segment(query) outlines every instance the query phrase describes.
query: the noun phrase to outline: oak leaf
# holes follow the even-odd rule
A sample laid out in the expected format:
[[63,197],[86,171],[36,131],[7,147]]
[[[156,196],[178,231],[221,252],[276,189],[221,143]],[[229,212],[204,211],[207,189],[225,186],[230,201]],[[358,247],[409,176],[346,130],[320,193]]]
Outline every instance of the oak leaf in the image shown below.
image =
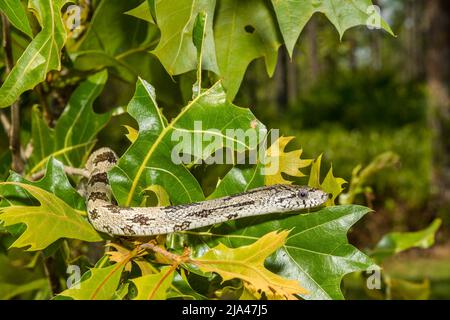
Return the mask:
[[286,279],[268,270],[264,266],[264,262],[267,257],[283,246],[290,231],[282,231],[278,233],[274,231],[265,235],[252,244],[236,248],[230,248],[221,243],[207,251],[202,257],[193,261],[204,272],[215,272],[219,274],[224,281],[236,278],[241,279],[247,289],[258,294],[264,293],[268,298],[273,299],[285,298],[286,299],[296,299],[295,294],[307,294],[306,290],[300,286],[298,281],[294,280]]
[[42,250],[60,238],[68,238],[77,239],[94,242],[103,240],[100,236],[90,224],[87,220],[81,216],[85,213],[71,207],[65,202],[53,194],[36,186],[17,182],[2,182],[0,185],[14,185],[23,188],[40,202],[40,206],[14,205],[8,207],[0,208],[0,220],[4,222],[4,226],[8,226],[23,223],[28,227],[11,246],[14,247],[29,247],[28,250]]
[[[293,182],[283,178],[282,173],[284,173],[290,176],[299,177],[306,176],[299,169],[307,167],[312,163],[312,159],[301,159],[302,149],[286,152],[285,149],[288,143],[295,137],[290,136],[288,137],[281,137],[267,149],[266,155],[268,160],[265,169],[265,185],[284,184],[290,184]],[[276,169],[276,173],[272,171]]]

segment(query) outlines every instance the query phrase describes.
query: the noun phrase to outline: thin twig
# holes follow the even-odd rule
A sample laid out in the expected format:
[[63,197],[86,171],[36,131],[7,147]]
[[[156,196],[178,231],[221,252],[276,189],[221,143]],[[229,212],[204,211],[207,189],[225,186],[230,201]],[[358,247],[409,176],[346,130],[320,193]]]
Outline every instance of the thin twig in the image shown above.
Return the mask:
[[25,162],[31,157],[33,150],[33,145],[31,141],[24,147],[26,148],[22,148],[22,157]]
[[48,280],[49,288],[51,293],[54,297],[57,293],[61,292],[61,285],[55,270],[55,263],[54,258],[50,257],[45,257],[44,253],[42,251],[41,253],[41,257],[43,261],[44,271],[45,274]]
[[148,242],[148,243],[141,244],[139,248],[145,250],[151,250],[156,253],[160,254],[171,261],[178,265],[182,263],[191,262],[191,260],[189,257],[189,250],[187,247],[184,252],[181,256],[170,252],[152,242]]
[[[12,169],[18,173],[22,173],[24,169],[24,163],[21,155],[20,132],[20,106],[19,101],[15,101],[11,106],[11,118],[9,134],[9,143],[12,156]],[[3,39],[3,46],[5,54],[5,60],[6,74],[9,74],[13,68],[14,64],[11,42],[10,27],[9,22],[5,14],[1,14],[2,23]]]
[[8,117],[3,110],[0,110],[0,121],[4,129],[7,136],[9,137],[11,125],[10,121]]
[[[76,168],[68,166],[64,166],[64,170],[66,174],[71,175],[75,175],[82,176],[86,178],[89,178],[89,171],[85,169],[81,168]],[[45,169],[40,171],[39,171],[31,176],[31,180],[38,180],[42,178],[45,174]]]

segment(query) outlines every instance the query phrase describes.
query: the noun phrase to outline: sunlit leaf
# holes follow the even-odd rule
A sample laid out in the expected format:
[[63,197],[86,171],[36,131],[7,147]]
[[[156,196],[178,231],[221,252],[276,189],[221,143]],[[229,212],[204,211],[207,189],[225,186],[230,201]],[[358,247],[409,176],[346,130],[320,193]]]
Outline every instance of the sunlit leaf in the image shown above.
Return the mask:
[[0,186],[9,185],[19,186],[31,194],[41,204],[38,206],[28,206],[14,205],[0,209],[0,220],[7,226],[22,223],[26,225],[26,229],[11,246],[20,248],[25,246],[29,251],[42,250],[60,238],[70,238],[93,242],[103,240],[100,236],[90,224],[81,216],[85,213],[73,208],[53,194],[38,187],[18,182],[2,182]]
[[167,297],[167,291],[171,284],[174,276],[174,269],[170,267],[163,267],[158,274],[150,274],[135,278],[131,280],[137,287],[137,296],[133,299],[138,300],[165,300]]
[[39,109],[38,105],[34,105],[32,112],[32,130],[33,152],[31,156],[29,161],[31,166],[36,163],[43,159],[48,159],[55,150],[55,141],[54,130],[49,127],[44,119],[43,115]]
[[8,18],[11,24],[18,29],[29,36],[31,39],[33,36],[32,31],[27,17],[25,9],[20,0],[2,0],[0,3],[0,9]]
[[146,21],[150,23],[155,23],[152,13],[152,10],[154,13],[155,9],[151,7],[155,4],[153,0],[146,0],[143,2],[138,6],[124,13],[135,17]]
[[394,35],[388,24],[382,19],[372,1],[368,0],[307,0],[272,0],[273,5],[278,19],[278,23],[289,53],[291,56],[298,37],[313,14],[317,12],[323,13],[332,23],[336,28],[341,38],[346,30],[357,25],[372,25],[379,22],[378,28],[382,28],[392,35]]
[[16,64],[5,80],[0,89],[0,108],[7,107],[17,100],[23,92],[33,88],[38,84],[45,80],[47,73],[52,70],[59,70],[61,65],[60,61],[61,51],[66,39],[66,33],[61,16],[61,8],[66,1],[64,0],[30,0],[29,5],[30,9],[34,12],[42,28],[29,45],[18,60]]
[[108,300],[113,298],[117,289],[124,266],[128,261],[126,260],[106,267],[100,268],[98,267],[90,269],[87,279],[84,274],[81,282],[66,290],[60,293],[59,296],[68,297],[78,300]]
[[194,25],[193,30],[192,40],[196,48],[197,54],[197,80],[193,86],[193,99],[201,93],[202,77],[202,72],[203,68],[202,64],[203,58],[203,49],[205,41],[207,22],[208,17],[205,11],[200,11],[197,15]]
[[333,196],[327,201],[326,205],[330,206],[335,204],[335,201],[338,196],[344,189],[342,186],[347,183],[344,179],[334,176],[333,173],[332,166],[326,176],[322,182],[320,182],[320,173],[322,154],[312,163],[311,170],[308,185],[312,187],[320,188],[325,192],[330,194]]
[[137,130],[130,126],[124,125],[125,129],[129,132],[126,135],[127,139],[131,142],[134,143],[137,138],[138,134],[138,130]]
[[254,60],[260,57],[264,57],[267,71],[269,75],[273,74],[277,60],[277,53],[281,42],[278,36],[278,27],[271,11],[270,5],[264,1],[254,0],[238,1],[240,0],[221,0],[215,18],[214,31],[217,59],[221,78],[227,91],[228,98],[232,100],[237,93],[248,65]]
[[[299,177],[306,176],[299,169],[304,168],[311,164],[312,160],[308,159],[301,159],[302,149],[288,152],[284,152],[287,145],[294,137],[280,137],[273,145],[268,148],[267,153],[268,163],[266,166],[265,185],[284,184],[290,184],[293,182],[283,178],[282,173],[295,177]],[[273,174],[268,172],[274,170]]]
[[102,71],[89,77],[77,87],[71,96],[68,104],[63,113],[57,121],[54,129],[50,129],[43,120],[40,113],[35,108],[32,120],[32,137],[34,144],[34,151],[30,160],[31,166],[30,173],[34,173],[42,169],[51,155],[61,160],[67,165],[74,167],[79,167],[83,165],[90,151],[94,145],[96,136],[100,130],[104,127],[111,117],[111,113],[98,114],[93,111],[93,104],[95,100],[101,93],[107,80],[107,71]]
[[265,182],[264,167],[262,164],[255,164],[257,165],[245,166],[241,166],[237,165],[230,169],[227,173],[222,180],[220,180],[217,187],[214,191],[208,198],[218,198],[237,193],[244,192],[251,189],[263,186]]
[[[45,168],[45,174],[39,181],[28,181],[22,176],[12,171],[8,178],[7,182],[15,182],[27,184],[46,190],[65,202],[71,207],[78,210],[83,211],[85,210],[85,200],[72,186],[64,170],[64,165],[59,161],[53,158],[50,158]],[[20,205],[30,205],[35,202],[24,189],[16,185],[2,185],[0,188],[0,195],[11,204]]]
[[[154,90],[152,86],[140,78],[137,84],[134,98],[130,101],[127,110],[130,115],[135,118],[139,126],[139,134],[136,140],[120,159],[117,165],[108,174],[115,197],[120,204],[127,206],[141,204],[146,188],[151,185],[159,185],[167,191],[173,204],[188,203],[204,200],[204,196],[199,184],[186,167],[175,151],[180,151],[196,161],[208,158],[214,151],[227,146],[234,150],[238,148],[248,150],[253,147],[245,137],[226,135],[228,129],[240,129],[244,131],[251,129],[254,123],[256,132],[265,128],[248,109],[240,108],[228,102],[220,82],[201,94],[184,108],[177,117],[168,123],[156,104]],[[192,148],[190,142],[186,144],[186,140],[193,141],[197,139],[196,147]],[[217,140],[202,139],[202,135],[208,135]],[[190,150],[183,150],[187,145]]]
[[[110,73],[127,82],[122,84],[120,92],[110,92],[111,99],[124,99],[120,101],[113,101],[118,104],[126,102],[133,93],[134,85],[138,77],[146,79],[158,90],[158,99],[172,105],[179,104],[179,87],[165,70],[156,56],[150,53],[158,43],[160,33],[157,26],[124,13],[140,5],[143,0],[109,0],[99,2],[95,9],[85,33],[78,41],[68,41],[66,48],[74,64],[75,70],[90,71],[108,67]],[[147,0],[148,3],[154,2]]]
[[199,258],[195,260],[201,270],[205,272],[216,272],[222,277],[224,281],[236,278],[242,279],[251,290],[257,292],[264,292],[269,298],[282,297],[289,299],[295,299],[295,294],[307,294],[307,290],[301,287],[297,280],[293,280],[285,279],[271,272],[264,267],[264,260],[275,251],[284,245],[289,233],[288,231],[268,233],[250,245],[244,246],[237,248],[229,248],[221,243],[212,248]]
[[346,235],[350,227],[371,210],[361,206],[335,206],[326,208],[308,214],[294,215],[279,214],[249,218],[238,220],[233,224],[223,224],[212,228],[206,232],[188,232],[188,239],[199,255],[221,242],[228,247],[238,248],[252,243],[273,230],[291,230],[284,245],[266,261],[265,266],[273,272],[290,279],[296,279],[309,293],[300,296],[305,299],[344,299],[339,285],[344,275],[352,272],[365,270],[374,264],[370,258],[348,243]]
[[[156,17],[158,26],[161,31],[161,38],[157,46],[153,52],[159,59],[169,73],[173,75],[184,73],[191,70],[195,70],[197,66],[197,51],[192,40],[192,35],[194,23],[199,12],[204,11],[209,17],[213,17],[216,1],[214,0],[182,0],[174,2],[160,0],[156,2]],[[206,30],[202,65],[206,69],[218,73],[218,69],[216,59],[216,53],[213,36],[213,23],[212,19],[208,19],[206,26]]]
[[[98,114],[93,111],[93,104],[95,100],[100,94],[104,87],[108,77],[106,70],[90,76],[85,82],[80,84],[71,96],[68,104],[63,113],[58,120],[55,127],[56,143],[57,150],[59,150],[72,146],[95,140],[96,135],[106,124],[110,120],[111,113]],[[64,156],[65,161],[68,165],[76,167],[81,165],[85,162],[89,149],[81,150],[77,148],[76,152],[65,153]]]
[[152,192],[155,196],[157,201],[155,205],[156,206],[169,206],[170,204],[170,199],[168,194],[164,188],[158,185],[151,185],[144,190],[144,192]]

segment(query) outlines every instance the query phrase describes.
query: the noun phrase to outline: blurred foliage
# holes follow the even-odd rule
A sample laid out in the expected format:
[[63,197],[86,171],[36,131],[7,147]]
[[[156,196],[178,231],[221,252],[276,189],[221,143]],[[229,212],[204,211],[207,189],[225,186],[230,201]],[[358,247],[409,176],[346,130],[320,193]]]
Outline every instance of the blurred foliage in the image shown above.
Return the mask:
[[284,113],[287,122],[294,126],[308,129],[337,123],[343,127],[350,130],[357,129],[362,131],[394,129],[413,123],[424,126],[426,113],[424,91],[421,85],[414,81],[405,82],[400,80],[394,72],[375,72],[366,69],[362,69],[355,72],[346,71],[324,76],[309,90],[300,96],[297,103],[291,105],[287,113]]

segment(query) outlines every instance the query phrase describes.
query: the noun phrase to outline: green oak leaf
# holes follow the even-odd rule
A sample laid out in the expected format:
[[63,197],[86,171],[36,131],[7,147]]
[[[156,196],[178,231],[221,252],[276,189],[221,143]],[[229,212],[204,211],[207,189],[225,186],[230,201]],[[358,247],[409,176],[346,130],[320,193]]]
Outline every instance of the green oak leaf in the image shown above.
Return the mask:
[[242,81],[245,72],[249,64],[255,59],[260,57],[264,57],[268,74],[272,75],[276,66],[278,49],[281,44],[278,34],[278,28],[276,24],[276,19],[272,16],[270,7],[265,1],[255,0],[248,0],[244,1],[234,0],[223,0],[218,7],[216,14],[214,25],[214,35],[216,43],[216,52],[219,69],[219,73],[227,90],[227,96],[231,100],[235,97]]
[[2,0],[0,3],[0,9],[8,18],[11,24],[19,30],[26,34],[31,38],[33,37],[32,31],[28,20],[26,11],[20,0]]
[[0,108],[7,107],[16,101],[23,92],[34,88],[36,85],[45,80],[47,73],[52,70],[59,70],[61,65],[60,61],[61,55],[61,50],[64,45],[66,38],[66,31],[61,16],[61,9],[66,0],[30,0],[29,7],[35,14],[42,28],[25,50],[14,67],[8,75],[0,89]]
[[50,158],[53,153],[55,149],[55,134],[53,129],[48,126],[41,111],[40,110],[38,105],[34,105],[32,109],[31,119],[32,123],[31,134],[33,145],[33,151],[29,159],[29,165],[32,167],[41,161],[42,163],[36,170],[42,167],[43,164]]
[[126,263],[118,263],[105,267],[99,267],[91,268],[87,273],[82,276],[81,282],[62,292],[56,297],[59,298],[68,297],[77,300],[107,300],[111,299],[115,296],[117,288],[119,284],[122,272]]
[[[213,152],[227,145],[234,150],[249,150],[251,146],[245,137],[230,136],[226,134],[227,129],[240,129],[244,131],[253,128],[258,132],[265,129],[249,110],[235,106],[228,102],[223,88],[219,82],[209,89],[203,92],[183,109],[175,119],[168,123],[156,105],[154,90],[145,80],[139,79],[136,88],[135,95],[128,105],[127,111],[139,123],[139,135],[131,146],[120,159],[118,163],[108,174],[115,197],[119,204],[127,206],[138,205],[142,202],[143,192],[149,186],[154,184],[162,186],[167,192],[172,202],[176,204],[193,202],[203,200],[204,196],[199,184],[183,163],[175,163],[173,153],[177,156],[178,147],[186,145],[186,141],[199,142],[192,150],[187,150],[196,160],[208,158]],[[206,135],[210,136],[209,142]],[[204,139],[200,138],[205,135]]]
[[37,108],[33,109],[32,122],[32,137],[34,149],[30,162],[31,166],[30,173],[34,173],[41,170],[50,157],[56,157],[62,161],[67,165],[74,167],[79,167],[83,165],[90,151],[96,142],[95,138],[97,134],[107,123],[111,116],[111,112],[102,114],[98,114],[93,111],[93,103],[103,90],[108,77],[106,70],[97,73],[89,77],[77,87],[71,96],[68,104],[63,113],[57,121],[54,129],[50,129],[46,124]]
[[157,58],[149,52],[156,47],[159,37],[159,31],[156,25],[129,15],[129,10],[139,5],[143,1],[137,0],[110,0],[99,2],[84,35],[78,41],[68,40],[66,48],[74,64],[75,69],[85,71],[96,70],[107,67],[112,74],[127,82],[120,92],[110,92],[111,99],[121,100],[115,103],[124,105],[132,94],[138,75],[152,83],[159,92],[158,99],[172,105],[179,103],[179,87],[167,73]]
[[[133,0],[129,1],[115,0],[101,1],[95,10],[87,31],[79,41],[68,41],[67,45],[67,49],[76,69],[87,70],[102,68],[106,66],[114,68],[116,74],[128,81],[135,81],[136,77],[139,72],[128,63],[127,58],[132,55],[149,50],[152,42],[157,33],[155,27],[124,13],[133,7],[139,1]],[[142,71],[147,63],[142,60],[140,66]],[[126,28],[127,32],[123,32]]]
[[201,87],[202,83],[202,70],[203,52],[205,40],[206,30],[208,17],[206,12],[202,11],[197,14],[193,29],[192,41],[196,48],[197,52],[197,80],[193,86],[193,99],[202,91]]
[[336,28],[341,38],[348,29],[355,26],[362,25],[379,21],[380,27],[392,35],[394,34],[388,24],[382,19],[377,11],[375,11],[371,0],[276,0],[271,0],[278,19],[278,23],[290,56],[301,32],[314,13],[319,12],[323,13],[332,23]]
[[205,232],[188,231],[184,233],[194,248],[194,254],[201,256],[203,252],[213,247],[219,242],[223,243],[227,246],[235,248],[250,244],[273,230],[291,230],[285,244],[265,262],[269,270],[287,278],[298,280],[309,293],[300,296],[305,299],[343,299],[340,285],[343,275],[353,272],[364,270],[374,265],[373,261],[363,253],[348,243],[346,235],[350,227],[371,210],[361,206],[352,205],[328,207],[311,213],[299,215],[285,214],[278,214],[247,218],[214,227]]
[[40,206],[16,205],[0,208],[0,220],[3,221],[4,226],[9,226],[17,224],[24,224],[28,227],[17,239],[11,246],[20,248],[25,247],[30,251],[42,250],[60,238],[67,238],[78,239],[91,242],[102,241],[101,237],[83,216],[84,212],[71,207],[65,202],[52,193],[38,187],[24,183],[16,182],[1,182],[0,186],[12,185],[20,187],[24,189],[40,203]]
[[435,238],[435,234],[439,228],[442,222],[441,219],[435,219],[428,227],[422,230],[411,232],[392,232],[385,235],[378,243],[375,248],[370,254],[373,257],[380,261],[382,261],[388,257],[411,248],[421,248],[425,249],[430,247],[434,244]]
[[[81,211],[85,210],[85,200],[72,186],[68,179],[64,170],[64,165],[59,161],[53,158],[50,158],[46,166],[44,177],[37,181],[29,181],[13,171],[8,178],[7,182],[16,182],[31,185],[45,190],[53,194],[73,208]],[[10,205],[30,205],[35,203],[34,199],[22,188],[16,185],[2,185],[0,188],[1,197]]]
[[214,191],[208,198],[218,198],[226,196],[235,193],[240,193],[252,189],[259,187],[264,186],[265,178],[263,174],[264,172],[264,166],[260,164],[254,165],[237,165],[230,169],[224,177],[219,182],[216,189]]
[[[61,150],[66,149],[72,146],[80,145],[90,141],[94,141],[96,135],[107,123],[111,116],[111,112],[102,114],[98,114],[93,111],[93,104],[95,100],[101,93],[105,85],[108,78],[107,70],[104,70],[87,78],[87,80],[79,85],[71,96],[67,106],[55,125],[56,147],[57,150]],[[71,152],[64,153],[64,162],[69,165],[76,167],[82,165],[87,160],[86,157],[93,145],[82,148],[78,148]]]
[[179,273],[175,272],[173,280],[172,285],[167,292],[167,298],[179,299],[190,300],[206,300],[207,298],[194,290],[188,282],[185,270],[181,269]]
[[[194,0],[162,1],[160,0],[156,2],[156,18],[158,26],[161,32],[161,38],[157,46],[153,52],[161,62],[170,75],[175,75],[187,72],[191,70],[195,70],[197,66],[197,51],[192,40],[193,27],[198,13],[205,12],[208,17],[213,17],[216,3],[216,0]],[[205,38],[203,48],[203,54],[202,65],[204,69],[218,73],[218,68],[216,60],[216,50],[214,42],[213,25],[212,18],[207,20],[205,28]]]
[[154,16],[156,15],[155,1],[153,0],[146,0],[143,2],[138,6],[124,13],[130,15],[148,22],[154,24],[155,22]]
[[137,278],[131,279],[137,288],[137,295],[133,300],[165,300],[167,297],[167,291],[171,285],[172,281],[174,277],[174,272],[173,268],[169,267],[163,267],[159,273],[145,275]]

